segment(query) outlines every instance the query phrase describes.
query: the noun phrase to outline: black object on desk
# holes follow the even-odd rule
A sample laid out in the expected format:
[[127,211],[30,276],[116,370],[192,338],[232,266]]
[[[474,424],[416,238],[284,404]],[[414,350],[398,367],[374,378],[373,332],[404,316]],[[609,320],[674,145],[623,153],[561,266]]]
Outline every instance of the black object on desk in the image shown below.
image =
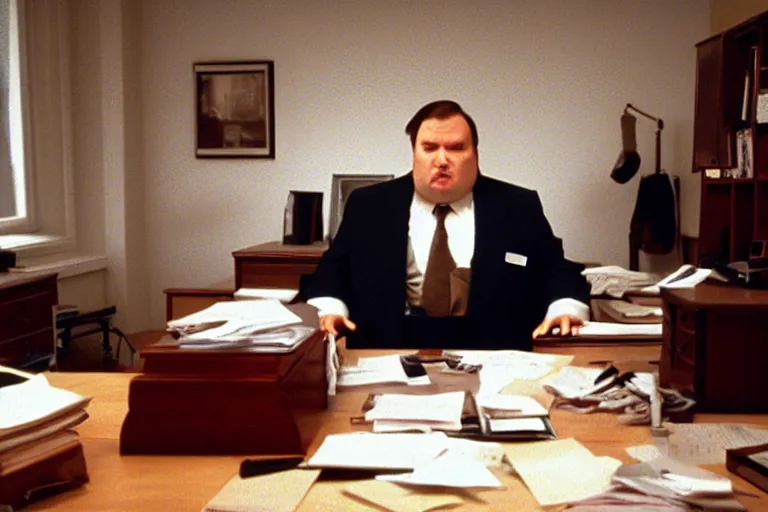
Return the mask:
[[242,478],[271,474],[296,468],[304,459],[298,456],[296,457],[274,459],[246,459],[242,461],[240,466],[239,475]]

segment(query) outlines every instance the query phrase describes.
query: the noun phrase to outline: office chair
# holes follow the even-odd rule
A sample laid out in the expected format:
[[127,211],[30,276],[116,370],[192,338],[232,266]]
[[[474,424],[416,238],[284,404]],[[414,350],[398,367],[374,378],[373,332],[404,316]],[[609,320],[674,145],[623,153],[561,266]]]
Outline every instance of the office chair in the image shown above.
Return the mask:
[[[133,357],[137,350],[132,345],[122,331],[111,325],[111,321],[116,312],[116,306],[111,306],[104,309],[82,313],[75,309],[68,307],[58,307],[56,315],[56,326],[61,347],[57,347],[57,357],[65,357],[69,353],[71,341],[75,339],[98,333],[102,333],[102,346],[103,358],[106,362],[119,360],[121,346],[124,340]],[[115,356],[113,356],[110,340],[111,333],[118,336],[117,350]],[[84,330],[73,330],[79,327],[84,327]]]

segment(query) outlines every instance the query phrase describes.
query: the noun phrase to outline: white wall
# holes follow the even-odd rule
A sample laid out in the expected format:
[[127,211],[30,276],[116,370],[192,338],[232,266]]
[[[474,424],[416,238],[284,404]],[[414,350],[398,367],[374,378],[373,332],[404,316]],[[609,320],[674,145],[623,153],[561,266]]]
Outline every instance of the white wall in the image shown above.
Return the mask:
[[[78,199],[79,232],[85,244],[109,249],[108,233],[124,231],[128,247],[120,266],[124,283],[144,282],[150,315],[139,311],[129,330],[161,326],[164,318],[164,287],[201,287],[233,275],[232,250],[281,237],[283,206],[290,189],[324,191],[327,217],[332,173],[402,174],[410,170],[410,146],[403,132],[406,121],[422,104],[442,97],[458,100],[479,124],[481,167],[486,174],[539,190],[554,231],[562,237],[569,258],[627,265],[627,232],[639,179],[619,186],[608,178],[620,147],[619,118],[627,101],[664,119],[662,167],[683,178],[683,233],[698,234],[699,177],[690,174],[695,73],[695,43],[709,35],[709,3],[705,0],[543,0],[535,1],[279,0],[170,0],[118,1],[127,20],[117,37],[102,26],[100,37],[87,33],[88,23],[112,20],[97,0],[72,1],[75,33],[78,91],[84,110],[75,127],[80,159],[78,188],[105,190],[94,204]],[[192,63],[212,60],[274,60],[276,72],[276,159],[208,160],[194,158],[194,87]],[[126,212],[120,213],[121,226],[104,225],[105,195],[110,190],[104,144],[119,137],[92,134],[108,121],[109,89],[101,53],[114,50],[112,36],[123,42],[123,94],[126,152],[117,164],[128,179],[122,186]],[[653,170],[654,122],[638,119],[638,136],[644,174]],[[146,250],[146,273],[129,265],[142,242]],[[134,45],[140,45],[138,66],[131,67]],[[144,187],[143,203],[135,198],[136,187]],[[142,295],[128,291],[122,295],[136,302]],[[97,93],[98,105],[87,98]]]

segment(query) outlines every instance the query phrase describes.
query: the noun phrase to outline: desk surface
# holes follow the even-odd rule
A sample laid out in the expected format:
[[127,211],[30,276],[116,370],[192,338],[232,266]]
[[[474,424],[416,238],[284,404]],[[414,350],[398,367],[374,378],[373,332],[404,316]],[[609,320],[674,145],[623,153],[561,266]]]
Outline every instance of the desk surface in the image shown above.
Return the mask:
[[[91,482],[83,488],[49,498],[28,508],[34,510],[122,511],[126,510],[160,511],[199,511],[238,470],[242,456],[119,456],[119,430],[127,410],[128,385],[134,375],[111,373],[51,373],[47,375],[52,384],[93,398],[88,410],[91,417],[78,428],[84,447]],[[615,414],[601,413],[582,416],[555,409],[552,413],[552,422],[561,439],[574,437],[598,456],[608,455],[629,463],[634,461],[623,451],[627,447],[651,442],[648,427],[619,425]],[[599,360],[612,360],[622,370],[646,370],[654,367],[648,363],[659,358],[659,347],[646,345],[602,345],[598,347],[547,347],[546,351],[576,355],[573,365]],[[316,449],[325,434],[352,430],[348,418],[358,413],[367,391],[342,392],[332,399],[330,409],[304,420],[321,426],[310,451]],[[507,490],[490,490],[476,493],[485,502],[466,507],[461,510],[542,510],[523,483],[511,475],[498,474]],[[299,507],[299,511],[322,510],[376,510],[343,496],[340,491],[345,482],[323,481],[315,484]],[[751,510],[768,510],[768,496],[750,484],[728,473],[723,466],[709,466],[713,471],[733,477],[736,488],[760,496],[756,498],[741,496],[741,501]],[[697,422],[729,421],[768,424],[768,416],[705,415],[697,417]],[[386,353],[382,351],[349,351],[346,356],[352,361],[363,352],[366,356]]]

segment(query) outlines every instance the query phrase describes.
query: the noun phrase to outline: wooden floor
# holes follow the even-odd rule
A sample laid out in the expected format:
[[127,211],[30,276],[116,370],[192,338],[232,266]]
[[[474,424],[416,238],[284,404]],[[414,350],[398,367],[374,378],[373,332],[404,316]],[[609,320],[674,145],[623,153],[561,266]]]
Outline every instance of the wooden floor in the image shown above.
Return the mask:
[[[143,362],[137,353],[144,347],[159,340],[164,331],[145,331],[126,336],[128,341],[120,341],[116,336],[112,336],[111,343],[113,359],[105,359],[102,350],[102,340],[100,335],[93,335],[73,340],[68,353],[58,358],[56,371],[69,372],[106,372],[141,372]],[[128,343],[136,350],[134,355],[131,350]]]

